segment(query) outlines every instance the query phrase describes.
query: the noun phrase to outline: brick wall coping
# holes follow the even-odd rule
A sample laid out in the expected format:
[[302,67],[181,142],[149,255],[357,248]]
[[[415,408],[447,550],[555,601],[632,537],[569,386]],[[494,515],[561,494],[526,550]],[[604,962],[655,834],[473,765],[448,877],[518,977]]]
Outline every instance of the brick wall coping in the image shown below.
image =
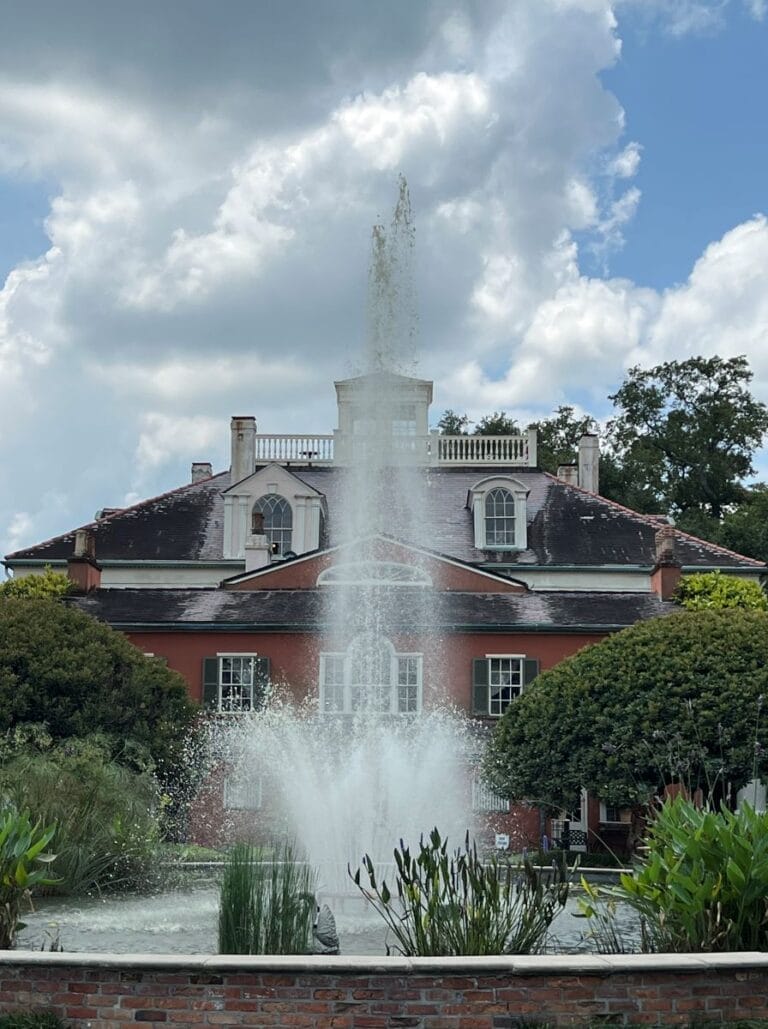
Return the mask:
[[577,954],[483,957],[427,957],[421,958],[350,956],[285,956],[209,955],[80,953],[0,950],[0,966],[72,967],[176,970],[180,972],[237,970],[241,973],[304,973],[338,975],[374,974],[415,975],[426,973],[444,975],[503,973],[511,976],[588,975],[634,974],[647,972],[694,973],[708,970],[735,971],[747,968],[768,968],[768,952],[737,952],[713,954],[643,954],[609,955]]

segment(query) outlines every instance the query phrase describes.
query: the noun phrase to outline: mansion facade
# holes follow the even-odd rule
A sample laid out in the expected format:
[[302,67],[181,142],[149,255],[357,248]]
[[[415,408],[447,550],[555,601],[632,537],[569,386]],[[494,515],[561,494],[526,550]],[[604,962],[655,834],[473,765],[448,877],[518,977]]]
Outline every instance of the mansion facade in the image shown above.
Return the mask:
[[[616,631],[673,610],[672,595],[681,573],[712,570],[757,579],[765,565],[675,530],[665,519],[638,514],[599,496],[599,445],[592,435],[580,440],[578,463],[550,474],[538,468],[535,429],[516,436],[446,436],[427,429],[433,384],[425,380],[389,376],[387,385],[397,393],[389,430],[412,475],[418,475],[424,508],[418,522],[388,512],[386,523],[349,537],[344,513],[352,464],[360,461],[367,428],[359,414],[361,392],[370,377],[337,382],[338,427],[331,435],[263,435],[251,416],[231,419],[231,468],[217,473],[204,461],[193,464],[189,483],[125,509],[103,509],[92,523],[6,556],[5,565],[16,576],[42,573],[46,566],[67,571],[78,586],[72,604],[125,633],[140,650],[161,657],[184,677],[193,698],[226,716],[264,705],[270,684],[279,684],[299,700],[315,698],[319,712],[330,718],[355,712],[365,698],[390,717],[417,717],[421,711],[447,702],[488,730],[539,671]],[[570,818],[573,840],[621,835],[623,815],[593,799],[576,800]],[[472,779],[473,801],[497,831],[511,825],[509,806]],[[387,637],[372,639],[363,600],[374,592],[388,603]],[[533,844],[543,828],[537,815],[516,815]]]

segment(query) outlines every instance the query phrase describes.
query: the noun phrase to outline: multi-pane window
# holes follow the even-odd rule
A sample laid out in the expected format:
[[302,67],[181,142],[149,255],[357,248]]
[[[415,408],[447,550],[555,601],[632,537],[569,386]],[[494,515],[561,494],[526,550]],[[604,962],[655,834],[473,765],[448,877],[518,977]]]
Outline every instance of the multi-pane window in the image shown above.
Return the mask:
[[392,422],[392,434],[395,436],[416,436],[416,412],[415,405],[400,405],[396,408]]
[[509,800],[496,793],[482,778],[474,777],[472,781],[472,810],[476,812],[508,812],[510,808]]
[[600,805],[600,821],[610,823],[620,823],[623,821],[622,816],[622,808],[616,805],[612,805],[601,802]]
[[270,664],[268,658],[254,654],[220,654],[203,660],[203,701],[206,706],[216,711],[233,714],[261,709],[266,703],[270,678]]
[[262,782],[260,777],[249,776],[238,770],[227,775],[224,780],[224,808],[231,810],[259,810],[262,805]]
[[422,656],[412,654],[397,654],[389,641],[365,635],[352,642],[346,653],[324,653],[320,659],[320,710],[326,713],[352,713],[365,710],[386,714],[411,714],[420,711],[422,679]]
[[420,657],[413,655],[408,656],[399,656],[397,660],[398,670],[398,698],[397,705],[399,713],[415,713],[418,709],[420,674]]
[[283,555],[291,550],[292,530],[292,508],[286,499],[277,493],[271,493],[260,497],[255,503],[252,511],[263,514],[263,530],[274,554]]
[[513,494],[508,490],[501,487],[490,489],[485,496],[485,545],[489,547],[515,547],[515,502]]
[[220,698],[219,709],[223,711],[246,711],[253,709],[254,671],[254,656],[231,656],[220,658]]
[[493,716],[502,716],[513,700],[522,693],[523,679],[523,658],[508,656],[506,657],[489,657],[489,714]]
[[323,658],[322,707],[323,712],[344,712],[344,656],[336,654],[325,654]]
[[518,654],[492,654],[472,659],[471,710],[473,715],[484,717],[501,717],[527,685],[539,674],[539,659]]

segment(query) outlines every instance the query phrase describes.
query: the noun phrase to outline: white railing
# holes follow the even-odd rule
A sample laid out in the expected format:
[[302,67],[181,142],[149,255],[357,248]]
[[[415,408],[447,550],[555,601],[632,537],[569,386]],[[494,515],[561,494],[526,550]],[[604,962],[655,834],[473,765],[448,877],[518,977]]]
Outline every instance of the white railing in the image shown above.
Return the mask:
[[435,436],[437,446],[437,463],[441,465],[498,465],[529,466],[529,435],[491,436],[458,436]]
[[434,431],[427,436],[394,436],[384,442],[379,438],[341,434],[308,436],[300,435],[257,434],[256,439],[256,464],[268,462],[325,465],[336,463],[344,465],[359,460],[385,461],[388,452],[394,461],[435,466],[487,466],[536,467],[536,432],[532,429],[526,434],[502,436],[443,436]]
[[328,464],[333,462],[334,452],[334,435],[320,435],[310,436],[298,435],[256,434],[256,462],[297,463]]

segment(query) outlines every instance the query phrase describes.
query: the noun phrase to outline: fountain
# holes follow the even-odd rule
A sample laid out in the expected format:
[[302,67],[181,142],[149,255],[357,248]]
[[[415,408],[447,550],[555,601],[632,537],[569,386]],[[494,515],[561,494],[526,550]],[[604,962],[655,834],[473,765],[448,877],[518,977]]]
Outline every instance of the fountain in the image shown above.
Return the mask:
[[[382,558],[381,541],[372,544],[371,537],[399,535],[409,541],[424,538],[427,525],[424,459],[416,448],[415,422],[403,395],[404,377],[416,368],[416,321],[412,270],[414,235],[407,185],[403,178],[390,227],[374,226],[368,297],[368,327],[363,372],[354,382],[354,403],[342,477],[342,492],[335,511],[337,539],[352,546],[337,551],[334,565],[324,577],[324,622],[328,627],[321,648],[319,698],[299,709],[276,696],[265,711],[255,713],[226,732],[221,744],[227,763],[242,780],[259,780],[267,806],[276,810],[281,830],[296,839],[318,871],[321,890],[337,897],[351,891],[346,866],[357,867],[364,852],[385,866],[400,838],[413,843],[436,826],[457,845],[472,823],[467,766],[474,746],[464,717],[448,710],[440,696],[440,657],[434,623],[434,593],[424,585],[429,578],[414,556],[410,570]],[[409,626],[401,624],[404,592],[408,594]]]
[[[327,628],[321,647],[319,696],[297,706],[277,683],[266,709],[215,723],[211,732],[211,757],[226,768],[230,788],[260,795],[259,823],[263,832],[295,840],[318,873],[319,899],[329,901],[337,917],[344,953],[383,954],[382,932],[376,915],[360,918],[362,901],[346,870],[358,868],[363,854],[369,853],[381,872],[390,868],[394,849],[402,838],[413,846],[436,825],[455,847],[472,827],[469,766],[475,763],[477,743],[466,717],[450,709],[442,692],[442,655],[434,617],[435,595],[426,559],[412,550],[408,566],[386,554],[388,539],[428,542],[424,456],[418,452],[411,411],[403,401],[404,376],[412,376],[416,365],[416,322],[412,274],[413,230],[406,182],[402,180],[391,227],[375,226],[369,286],[367,347],[361,375],[354,380],[354,409],[347,455],[339,470],[343,492],[334,512],[340,549],[325,577],[323,622]],[[66,949],[83,949],[203,952],[215,949],[216,890],[210,885],[180,894],[165,894],[152,899],[125,897],[47,903],[22,934],[21,945],[37,947],[58,933]]]

